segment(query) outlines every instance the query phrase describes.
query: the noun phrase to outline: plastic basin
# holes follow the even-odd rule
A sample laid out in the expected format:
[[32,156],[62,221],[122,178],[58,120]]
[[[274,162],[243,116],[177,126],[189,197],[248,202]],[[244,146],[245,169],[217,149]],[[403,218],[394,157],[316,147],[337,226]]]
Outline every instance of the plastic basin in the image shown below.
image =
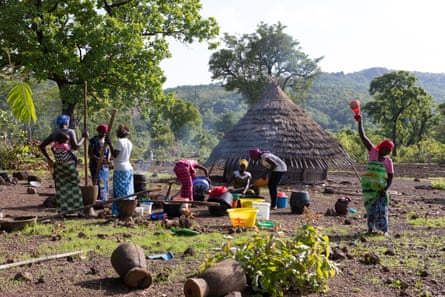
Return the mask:
[[252,203],[255,202],[263,202],[266,200],[262,198],[240,198],[241,208],[251,208],[253,207]]
[[239,226],[246,227],[254,227],[256,222],[256,217],[258,210],[259,209],[253,208],[230,208],[232,209],[227,209],[227,212],[231,221],[232,226],[235,227]]

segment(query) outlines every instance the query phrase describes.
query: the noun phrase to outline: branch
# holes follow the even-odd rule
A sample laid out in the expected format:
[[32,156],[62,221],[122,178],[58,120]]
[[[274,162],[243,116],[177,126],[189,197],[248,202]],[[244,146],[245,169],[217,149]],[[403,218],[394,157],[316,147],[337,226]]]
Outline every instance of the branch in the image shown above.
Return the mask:
[[113,16],[112,9],[119,6],[125,5],[131,2],[129,1],[124,1],[116,3],[110,4],[105,0],[103,1],[104,7],[104,8],[109,15],[112,16]]
[[28,260],[12,263],[0,265],[0,270],[6,269],[9,268],[28,264],[32,264],[50,260],[55,259],[71,256],[84,253],[84,252],[85,251],[81,250],[79,251],[66,253],[49,256],[44,257],[35,259]]

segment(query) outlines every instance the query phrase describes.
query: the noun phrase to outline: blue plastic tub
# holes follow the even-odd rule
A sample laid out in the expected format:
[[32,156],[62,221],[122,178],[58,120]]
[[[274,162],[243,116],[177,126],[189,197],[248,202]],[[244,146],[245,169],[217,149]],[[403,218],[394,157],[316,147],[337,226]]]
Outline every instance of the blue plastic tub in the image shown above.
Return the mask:
[[284,196],[280,197],[278,197],[277,200],[277,208],[287,208],[288,201],[288,197]]

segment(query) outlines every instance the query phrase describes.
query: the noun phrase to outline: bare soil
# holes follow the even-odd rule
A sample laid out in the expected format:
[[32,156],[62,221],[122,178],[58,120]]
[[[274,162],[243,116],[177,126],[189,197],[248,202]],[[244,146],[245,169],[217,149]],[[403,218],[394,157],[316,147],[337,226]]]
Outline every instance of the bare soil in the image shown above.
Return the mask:
[[[285,185],[280,188],[290,196],[293,191],[304,190],[309,192],[311,200],[309,210],[314,224],[327,232],[341,273],[329,280],[329,293],[310,294],[306,296],[371,296],[375,297],[408,296],[445,296],[445,256],[443,219],[445,214],[445,191],[431,189],[431,178],[445,177],[445,168],[437,165],[396,165],[396,177],[391,188],[390,217],[390,237],[386,238],[380,234],[366,235],[365,211],[361,201],[359,178],[353,170],[330,172],[325,183],[311,186]],[[200,256],[176,257],[170,261],[147,262],[154,279],[152,286],[144,290],[131,290],[125,287],[112,267],[109,258],[92,252],[86,258],[73,256],[0,270],[0,296],[7,296],[131,296],[171,297],[183,296],[183,283],[201,263]],[[0,207],[5,215],[13,217],[35,215],[41,217],[55,215],[55,209],[43,207],[44,200],[55,192],[51,180],[43,179],[41,187],[35,188],[36,194],[28,193],[30,187],[27,181],[20,181],[16,184],[0,185]],[[53,240],[49,238],[29,236],[25,238],[18,232],[4,232],[0,233],[0,249],[6,262],[15,262],[23,254],[34,254],[38,258],[37,246],[43,241]],[[210,217],[206,207],[192,207],[196,223],[206,228],[206,232],[230,233],[228,217]],[[302,224],[308,215],[292,214],[289,207],[271,211],[270,219],[278,224],[281,230],[290,230]],[[349,206],[357,211],[346,216],[326,215],[329,209],[333,209],[336,201],[345,194],[353,199]],[[442,222],[441,226],[415,226],[407,221],[416,218],[435,219]],[[182,277],[170,280],[167,273],[180,265],[183,267],[187,267]],[[286,296],[301,296],[290,291]],[[365,168],[356,168],[359,174]],[[251,296],[246,290],[242,296]],[[9,281],[18,278],[14,285]],[[57,220],[50,223],[57,227]],[[412,263],[418,263],[417,267],[413,267]],[[21,279],[18,274],[26,276]],[[267,195],[264,189],[261,194]]]

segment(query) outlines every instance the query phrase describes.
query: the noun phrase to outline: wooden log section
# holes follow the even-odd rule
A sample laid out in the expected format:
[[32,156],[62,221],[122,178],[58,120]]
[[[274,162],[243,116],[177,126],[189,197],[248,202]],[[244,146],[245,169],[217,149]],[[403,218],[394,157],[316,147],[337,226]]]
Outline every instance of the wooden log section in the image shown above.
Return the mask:
[[247,279],[243,269],[240,263],[231,259],[226,259],[209,268],[197,278],[191,278],[187,279],[184,285],[184,293],[186,297],[225,297],[228,293],[237,291],[241,292],[247,287]]
[[146,264],[145,255],[143,250],[140,246],[130,243],[120,244],[120,246],[114,250],[111,256],[111,262],[113,267],[119,275],[123,281],[126,286],[133,289],[144,289],[149,287],[152,283],[152,278],[151,274],[147,271]]

